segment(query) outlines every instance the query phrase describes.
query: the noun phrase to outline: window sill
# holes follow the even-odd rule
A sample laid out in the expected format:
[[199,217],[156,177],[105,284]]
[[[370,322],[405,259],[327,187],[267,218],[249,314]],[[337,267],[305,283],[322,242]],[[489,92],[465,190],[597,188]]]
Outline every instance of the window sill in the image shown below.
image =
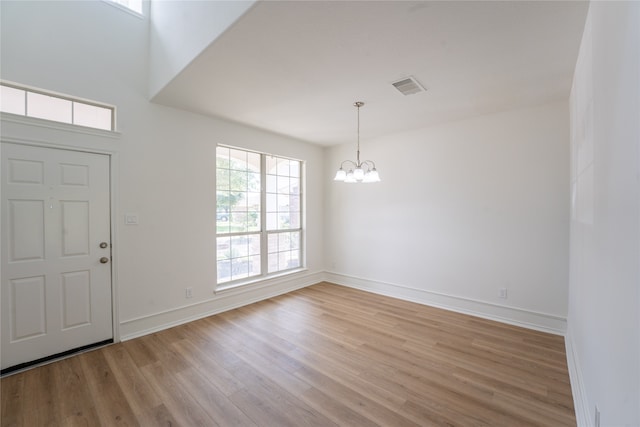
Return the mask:
[[228,284],[224,284],[217,286],[213,293],[218,294],[223,293],[241,288],[249,287],[251,285],[268,285],[278,279],[309,271],[307,268],[302,267],[266,276],[261,276]]

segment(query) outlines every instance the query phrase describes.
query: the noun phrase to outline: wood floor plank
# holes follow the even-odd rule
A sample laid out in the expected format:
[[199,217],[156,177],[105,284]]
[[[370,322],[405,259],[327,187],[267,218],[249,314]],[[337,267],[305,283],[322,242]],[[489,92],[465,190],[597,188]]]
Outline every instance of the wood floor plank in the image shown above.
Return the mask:
[[1,401],[0,412],[0,425],[3,427],[11,427],[23,425],[24,405],[24,397],[25,393],[24,388],[25,379],[26,375],[22,374],[20,375],[14,375],[3,378],[0,382],[0,397]]
[[188,389],[178,382],[170,370],[171,366],[164,366],[160,361],[150,365],[145,365],[141,370],[143,374],[152,387],[160,396],[163,403],[170,412],[171,416],[176,420],[179,425],[188,426],[217,426],[215,422],[194,399],[190,394]]
[[97,413],[103,424],[110,425],[135,426],[139,424],[105,357],[103,351],[100,350],[96,351],[91,351],[77,356],[80,360],[90,394]]
[[100,419],[94,406],[87,406],[65,418],[61,419],[60,425],[64,427],[78,427],[99,426],[103,425]]
[[54,374],[54,370],[51,365],[44,365],[25,372],[24,396],[25,396],[24,406],[31,409],[23,412],[23,425],[46,426],[58,425],[58,420],[60,401],[55,398],[59,395]]
[[180,426],[166,406],[163,403],[155,407],[147,409],[140,413],[136,414],[141,426],[171,427],[175,427]]
[[75,357],[72,357],[62,360],[55,364],[54,374],[57,387],[56,388],[57,393],[67,397],[60,400],[58,417],[62,422],[62,424],[73,425],[80,425],[85,422],[89,425],[99,425],[99,423],[86,378],[79,358]]
[[151,411],[161,406],[162,402],[155,390],[150,385],[140,371],[124,346],[108,346],[102,350],[105,358],[108,364],[123,392],[125,398],[135,415]]
[[[260,425],[280,425],[282,416],[287,420],[285,425],[306,426],[331,426],[336,425],[320,413],[309,406],[286,389],[281,387],[273,381],[266,377],[249,365],[239,365],[232,374],[245,385],[245,389],[251,391],[251,398],[254,402],[257,396],[261,407],[269,408],[269,411],[265,411],[259,418],[253,418],[256,423]],[[271,418],[274,409],[282,415],[275,418]],[[247,413],[251,410],[244,405],[241,409]]]
[[576,426],[563,337],[526,329],[326,283],[321,283],[290,293],[122,343],[105,347],[0,379],[0,426],[29,426],[131,425],[154,426],[433,426]]
[[185,387],[204,410],[215,423],[221,426],[231,426],[245,427],[257,426],[254,422],[231,401],[228,397],[206,378],[197,369],[189,369],[179,372],[176,376],[178,381]]
[[245,387],[236,379],[222,366],[218,362],[215,357],[215,353],[203,351],[202,347],[194,344],[188,340],[179,343],[175,343],[174,348],[190,361],[191,366],[198,370],[203,377],[204,377],[227,396],[229,396]]
[[306,367],[297,371],[296,375],[313,385],[313,387],[333,397],[361,415],[378,424],[384,426],[418,426],[419,424],[411,421],[403,414],[399,413],[379,404],[368,396],[361,394],[331,378],[311,368]]
[[313,387],[305,391],[301,396],[302,400],[321,413],[338,425],[343,425],[363,427],[374,427],[380,425],[361,415],[357,412],[351,409],[341,401],[337,401],[335,396],[330,396]]

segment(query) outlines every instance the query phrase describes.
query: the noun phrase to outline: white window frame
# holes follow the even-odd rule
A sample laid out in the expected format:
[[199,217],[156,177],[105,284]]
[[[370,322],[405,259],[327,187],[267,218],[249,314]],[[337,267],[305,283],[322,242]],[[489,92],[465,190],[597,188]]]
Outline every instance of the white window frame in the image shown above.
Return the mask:
[[140,2],[140,10],[134,9],[124,2],[120,0],[101,0],[105,3],[122,11],[130,14],[139,18],[144,18],[144,1],[142,0]]
[[[217,274],[217,255],[216,259],[216,290],[218,291],[258,282],[275,277],[292,274],[306,269],[304,229],[304,209],[305,205],[304,178],[305,170],[304,161],[285,156],[271,154],[234,146],[222,144],[218,144],[216,148],[221,147],[260,155],[260,229],[256,231],[230,232],[221,234],[217,232],[217,217],[216,221],[216,249],[218,238],[223,237],[233,237],[255,235],[260,235],[260,257],[261,265],[260,274],[243,278],[218,283]],[[299,162],[299,204],[300,220],[298,228],[269,230],[267,228],[267,157],[274,157]],[[299,232],[299,266],[268,273],[268,263],[269,259],[268,244],[269,235],[276,235],[291,232]],[[216,184],[216,195],[218,189]]]
[[[116,131],[116,108],[115,106],[91,100],[88,100],[59,93],[3,80],[0,80],[0,86],[11,88],[24,91],[24,114],[0,111],[4,114],[13,114],[19,116],[28,117],[33,119],[59,123],[63,123],[83,128],[98,129],[104,131]],[[66,121],[43,118],[29,114],[29,93],[41,95],[71,102],[71,121]],[[88,126],[80,124],[74,123],[74,106],[77,104],[101,108],[110,112],[110,128],[106,129],[99,127]]]

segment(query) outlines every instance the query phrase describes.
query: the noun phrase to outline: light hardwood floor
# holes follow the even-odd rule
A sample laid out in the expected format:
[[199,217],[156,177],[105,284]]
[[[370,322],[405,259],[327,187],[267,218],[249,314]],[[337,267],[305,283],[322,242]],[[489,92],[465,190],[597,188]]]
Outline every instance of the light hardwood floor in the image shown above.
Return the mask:
[[295,292],[130,341],[109,346],[1,379],[1,426],[98,425],[187,426],[423,426],[436,425],[475,426],[576,425],[562,337],[529,330],[329,284],[321,283]]

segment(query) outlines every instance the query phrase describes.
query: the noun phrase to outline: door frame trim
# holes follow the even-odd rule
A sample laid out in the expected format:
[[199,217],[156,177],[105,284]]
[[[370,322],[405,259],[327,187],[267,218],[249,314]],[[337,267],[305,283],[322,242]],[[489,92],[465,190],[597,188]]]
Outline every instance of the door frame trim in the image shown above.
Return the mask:
[[[31,146],[89,153],[109,156],[110,211],[109,216],[111,244],[111,294],[112,298],[111,305],[113,342],[120,342],[120,329],[118,295],[118,237],[119,233],[117,217],[119,194],[118,178],[119,162],[119,152],[118,145],[120,134],[116,133],[107,137],[76,132],[71,129],[63,131],[62,137],[73,134],[74,138],[64,139],[67,143],[61,143],[57,141],[57,135],[47,135],[45,140],[20,136],[5,135],[5,121],[1,120],[3,131],[0,135],[0,150],[3,143],[8,143]],[[35,128],[27,124],[24,129],[25,133]]]

